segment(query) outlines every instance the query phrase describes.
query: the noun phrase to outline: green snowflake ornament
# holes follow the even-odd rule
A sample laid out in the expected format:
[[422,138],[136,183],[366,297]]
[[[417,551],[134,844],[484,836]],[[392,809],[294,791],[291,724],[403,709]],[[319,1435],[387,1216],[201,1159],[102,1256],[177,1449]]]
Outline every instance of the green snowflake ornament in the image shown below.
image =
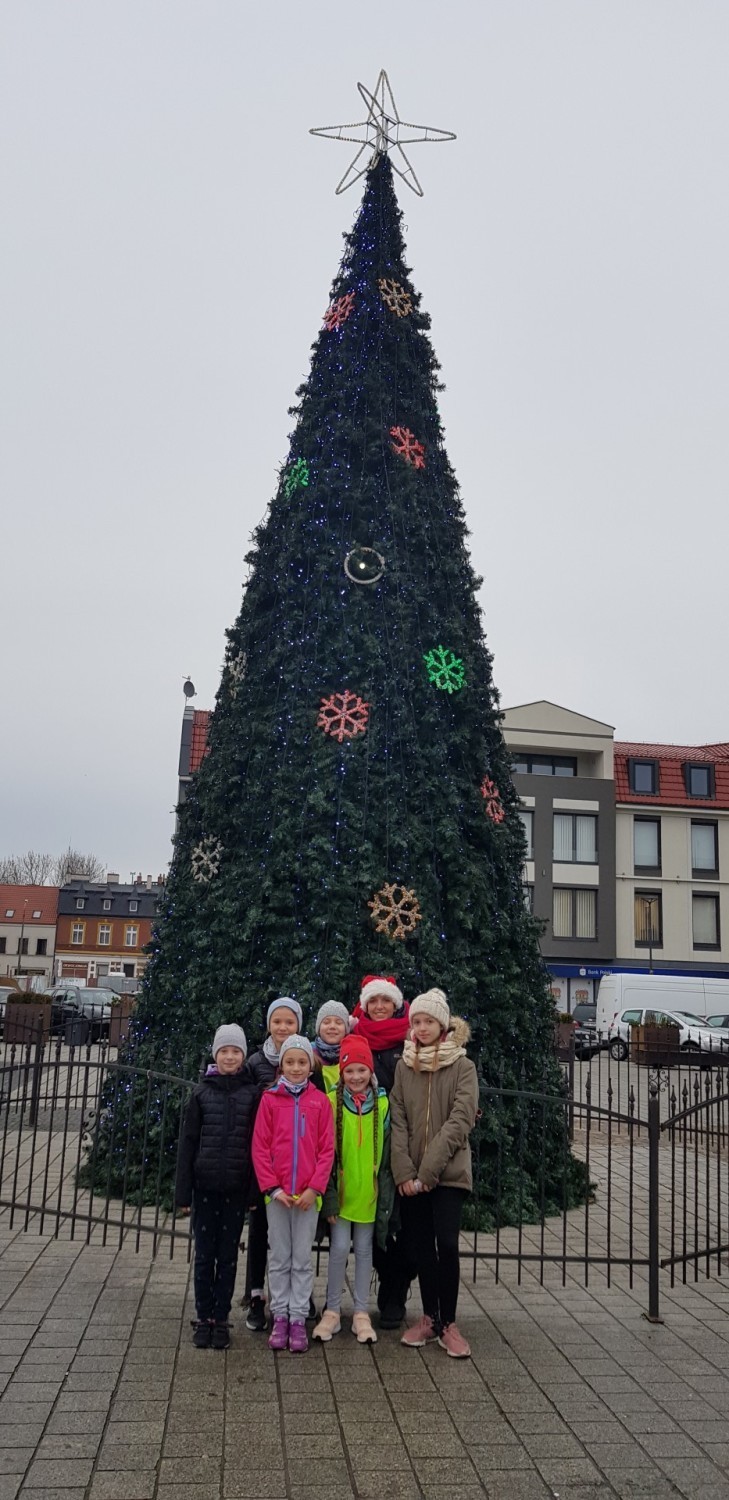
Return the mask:
[[304,488],[309,485],[310,473],[308,464],[305,459],[299,458],[290,465],[284,483],[284,488],[287,498],[291,498],[297,488]]
[[425,662],[429,680],[440,689],[450,694],[461,689],[465,683],[465,670],[463,662],[448,648],[441,646],[437,646],[424,655]]

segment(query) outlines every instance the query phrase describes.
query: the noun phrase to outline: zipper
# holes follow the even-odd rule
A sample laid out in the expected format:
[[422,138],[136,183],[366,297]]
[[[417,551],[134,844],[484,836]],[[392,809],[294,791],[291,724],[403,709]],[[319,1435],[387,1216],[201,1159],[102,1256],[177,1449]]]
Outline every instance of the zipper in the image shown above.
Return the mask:
[[292,1196],[295,1194],[298,1159],[299,1128],[299,1103],[300,1097],[298,1094],[294,1096],[294,1142],[291,1192]]
[[427,1149],[429,1133],[429,1129],[431,1106],[431,1089],[433,1073],[428,1073],[427,1109],[426,1114],[425,1141],[425,1148]]

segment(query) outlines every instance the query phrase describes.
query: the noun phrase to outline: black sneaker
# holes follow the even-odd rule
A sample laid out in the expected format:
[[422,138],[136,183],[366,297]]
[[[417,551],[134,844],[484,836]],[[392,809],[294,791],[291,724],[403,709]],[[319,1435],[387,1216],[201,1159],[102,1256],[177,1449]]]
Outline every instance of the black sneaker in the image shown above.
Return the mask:
[[316,1321],[318,1317],[316,1306],[313,1297],[310,1297],[309,1308],[306,1321]]
[[227,1350],[230,1346],[230,1336],[228,1322],[224,1323],[216,1322],[212,1328],[212,1338],[211,1340],[212,1348],[216,1350]]
[[268,1322],[265,1302],[263,1298],[259,1296],[255,1296],[251,1298],[247,1313],[245,1325],[248,1330],[256,1332],[266,1332]]
[[193,1345],[197,1348],[201,1349],[210,1347],[213,1333],[213,1324],[206,1320],[199,1320],[192,1323],[193,1331]]
[[406,1315],[405,1306],[392,1299],[384,1303],[380,1310],[379,1320],[380,1326],[383,1330],[399,1328]]

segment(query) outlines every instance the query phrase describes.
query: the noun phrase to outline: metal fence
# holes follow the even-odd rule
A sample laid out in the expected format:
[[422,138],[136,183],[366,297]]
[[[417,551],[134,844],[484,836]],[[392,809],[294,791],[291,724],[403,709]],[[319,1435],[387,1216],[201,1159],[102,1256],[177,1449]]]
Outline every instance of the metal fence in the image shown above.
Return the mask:
[[[465,1215],[462,1254],[474,1277],[485,1270],[497,1280],[507,1274],[566,1283],[600,1273],[609,1285],[618,1269],[631,1288],[638,1273],[647,1284],[648,1315],[658,1320],[661,1283],[729,1273],[729,1057],[713,1051],[680,1058],[614,1058],[604,1052],[563,1064],[564,1089],[524,1083],[481,1084],[481,1116],[473,1141],[476,1189]],[[173,1216],[170,1187],[179,1146],[180,1125],[192,1080],[134,1067],[102,1038],[82,1046],[37,1035],[30,1042],[0,1044],[0,1210],[14,1227],[108,1243],[190,1254],[190,1222]],[[591,1190],[579,1193],[580,1174]]]

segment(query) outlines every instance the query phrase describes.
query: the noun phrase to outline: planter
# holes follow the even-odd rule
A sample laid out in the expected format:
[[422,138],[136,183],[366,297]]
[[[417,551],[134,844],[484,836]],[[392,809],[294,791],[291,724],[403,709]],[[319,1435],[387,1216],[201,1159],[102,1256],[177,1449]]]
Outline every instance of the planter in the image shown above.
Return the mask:
[[643,1025],[632,1027],[630,1039],[630,1057],[638,1066],[649,1067],[666,1067],[677,1066],[680,1061],[680,1030],[678,1026],[668,1025]]
[[43,1001],[22,1001],[8,1000],[5,1007],[3,1039],[7,1045],[25,1045],[36,1042],[40,1037],[45,1043],[50,1032],[51,1016],[51,1004]]
[[131,1018],[134,1012],[136,1001],[135,996],[121,996],[118,1003],[112,1001],[112,1008],[109,1029],[109,1046],[117,1048],[127,1040]]
[[558,1060],[568,1062],[574,1059],[575,1051],[574,1026],[571,1020],[567,1022],[556,1021],[554,1028],[555,1048]]

